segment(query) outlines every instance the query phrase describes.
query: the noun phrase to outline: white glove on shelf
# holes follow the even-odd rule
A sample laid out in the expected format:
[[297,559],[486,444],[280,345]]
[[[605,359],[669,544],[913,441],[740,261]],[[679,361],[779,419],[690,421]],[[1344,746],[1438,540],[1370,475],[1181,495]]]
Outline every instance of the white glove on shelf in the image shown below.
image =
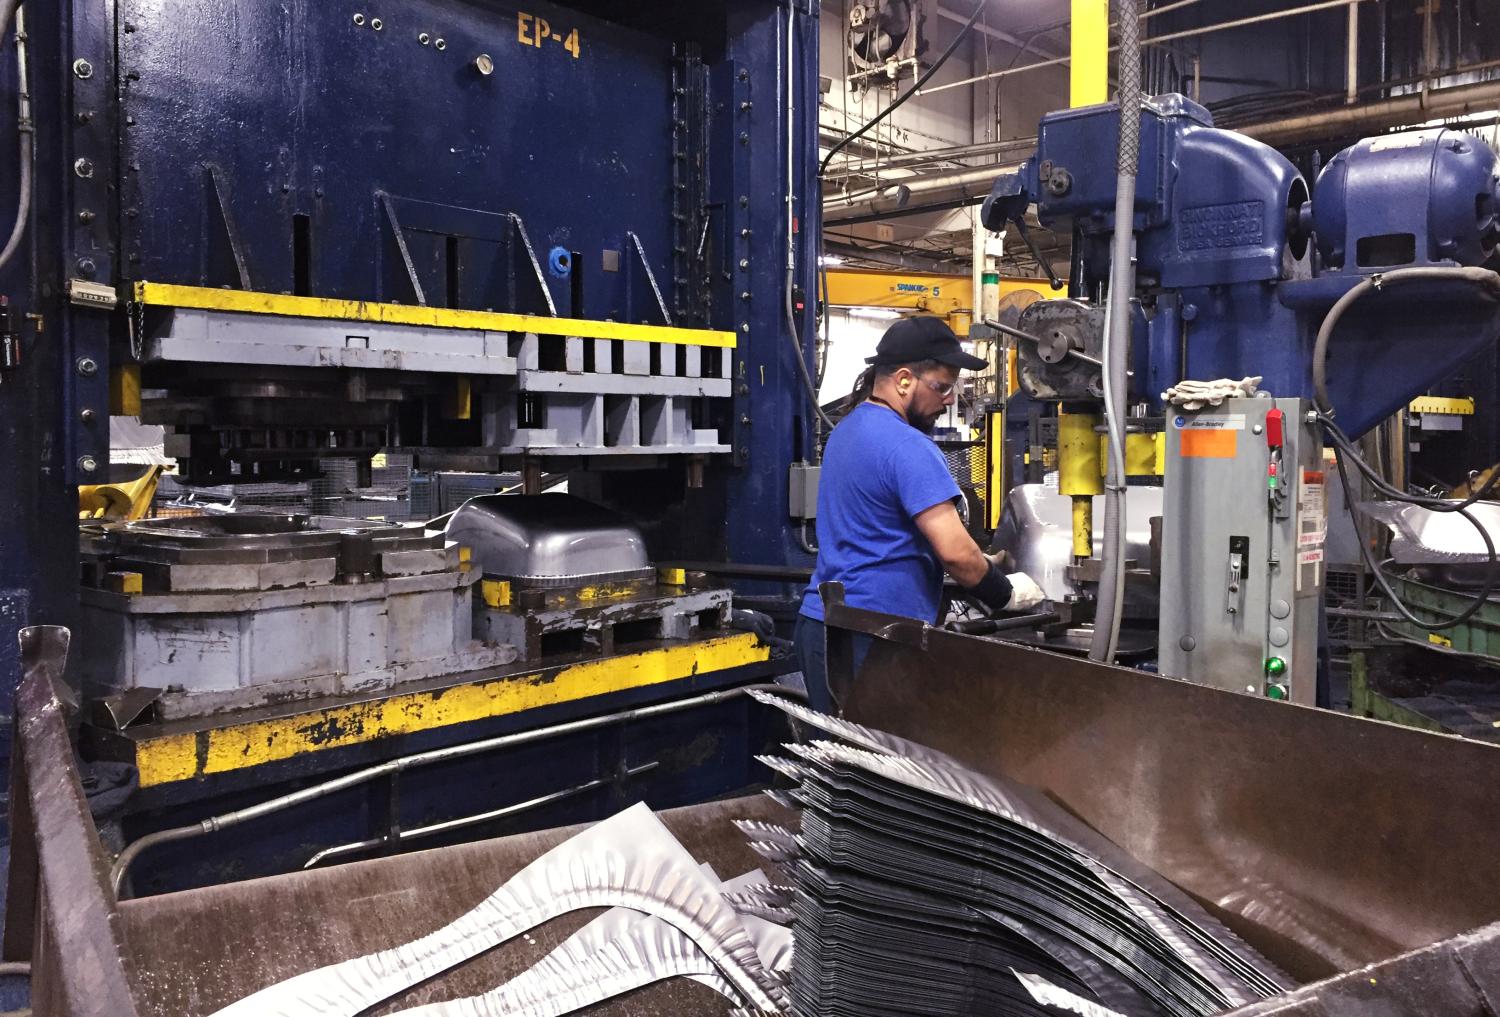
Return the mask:
[[1195,381],[1191,380],[1180,382],[1162,393],[1162,400],[1186,410],[1197,410],[1209,405],[1218,406],[1227,398],[1254,396],[1262,376],[1239,379],[1218,379],[1210,381]]

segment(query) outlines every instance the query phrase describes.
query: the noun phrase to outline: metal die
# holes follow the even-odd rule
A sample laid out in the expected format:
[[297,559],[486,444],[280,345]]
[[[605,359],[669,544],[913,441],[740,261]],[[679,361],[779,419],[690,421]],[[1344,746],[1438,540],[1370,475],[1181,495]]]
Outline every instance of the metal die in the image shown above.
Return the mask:
[[691,639],[726,629],[732,595],[726,588],[662,595],[661,588],[637,582],[562,591],[537,589],[518,591],[509,607],[493,607],[477,599],[475,609],[474,634],[487,642],[513,644],[521,659],[526,662],[565,653],[613,654],[636,643]]
[[[504,664],[516,659],[513,648],[483,646],[473,640],[472,589],[481,573],[471,569],[464,549],[414,529],[319,517],[251,515],[163,520],[98,528],[86,536],[82,614],[90,638],[80,646],[80,670],[88,694],[112,698],[143,689],[158,690],[157,717],[173,719],[317,696],[359,694],[391,688],[401,682]],[[139,577],[128,585],[118,577]]]

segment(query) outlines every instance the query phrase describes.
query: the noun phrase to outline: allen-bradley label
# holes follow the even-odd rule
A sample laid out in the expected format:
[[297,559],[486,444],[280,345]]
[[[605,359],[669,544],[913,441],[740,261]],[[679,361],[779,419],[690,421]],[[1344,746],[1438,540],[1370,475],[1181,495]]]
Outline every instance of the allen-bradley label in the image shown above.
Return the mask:
[[1221,416],[1205,417],[1191,417],[1179,414],[1174,420],[1175,427],[1182,430],[1230,430],[1237,431],[1244,430],[1246,425],[1246,416],[1242,414],[1226,414]]

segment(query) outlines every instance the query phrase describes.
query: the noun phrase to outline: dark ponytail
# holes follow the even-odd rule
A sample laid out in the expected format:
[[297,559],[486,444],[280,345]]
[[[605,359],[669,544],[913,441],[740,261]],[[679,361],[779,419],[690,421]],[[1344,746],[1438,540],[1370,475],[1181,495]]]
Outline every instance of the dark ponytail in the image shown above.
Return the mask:
[[878,371],[878,365],[871,365],[859,375],[850,394],[847,398],[842,408],[842,413],[846,414],[850,412],[857,406],[868,399],[872,394]]

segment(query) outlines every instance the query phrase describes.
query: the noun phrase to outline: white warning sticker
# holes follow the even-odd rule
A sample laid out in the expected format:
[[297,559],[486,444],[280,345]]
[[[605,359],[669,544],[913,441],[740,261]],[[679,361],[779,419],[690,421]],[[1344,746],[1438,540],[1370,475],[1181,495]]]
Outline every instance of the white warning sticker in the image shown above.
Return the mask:
[[1302,469],[1301,474],[1301,482],[1298,495],[1298,507],[1302,513],[1315,513],[1320,516],[1326,515],[1326,474],[1321,470]]
[[1296,539],[1299,551],[1323,548],[1326,543],[1327,537],[1326,502],[1326,475],[1323,471],[1301,469],[1301,482],[1298,487]]
[[1318,529],[1308,529],[1298,534],[1298,548],[1311,548],[1324,546],[1326,542],[1327,532],[1326,526]]
[[1325,554],[1324,549],[1320,547],[1315,549],[1299,551],[1297,555],[1297,561],[1298,565],[1315,565],[1320,563],[1324,560]]

